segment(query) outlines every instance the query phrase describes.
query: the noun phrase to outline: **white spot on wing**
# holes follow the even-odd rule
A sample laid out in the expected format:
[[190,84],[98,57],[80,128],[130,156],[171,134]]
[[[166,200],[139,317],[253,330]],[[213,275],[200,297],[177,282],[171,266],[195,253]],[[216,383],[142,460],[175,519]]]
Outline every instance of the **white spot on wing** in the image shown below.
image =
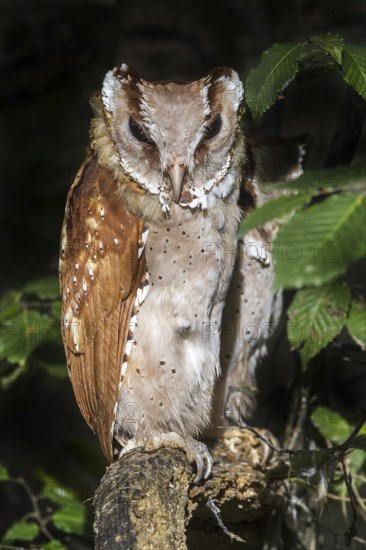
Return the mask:
[[76,352],[78,353],[80,348],[80,340],[81,336],[80,329],[80,322],[76,317],[72,316],[70,323],[70,330],[74,344]]
[[88,268],[88,272],[91,279],[92,281],[94,278],[94,273],[93,268],[94,270],[92,262],[89,259],[87,263]]
[[128,363],[127,361],[126,361],[122,363],[122,368],[121,373],[122,377],[125,377],[127,369]]
[[[138,254],[138,258],[139,260],[141,256],[145,247],[148,237],[149,233],[149,229],[147,228],[143,228],[141,239],[141,242],[139,243]],[[118,239],[117,242],[116,244],[118,244]]]
[[87,220],[87,224],[89,228],[89,229],[94,230],[98,227],[98,223],[96,219],[95,221],[95,218],[88,218]]
[[[129,360],[132,352],[133,346],[137,342],[133,338],[133,333],[137,325],[137,312],[139,304],[138,298],[136,295],[133,312],[130,319],[130,328],[123,356],[123,361],[121,367],[121,376],[119,386],[119,390],[121,386],[122,381],[126,374]],[[145,277],[148,277],[148,272],[146,272]]]
[[138,288],[136,296],[136,304],[139,306],[143,303],[146,298],[147,295],[149,290],[149,274],[147,270],[146,269],[145,275]]

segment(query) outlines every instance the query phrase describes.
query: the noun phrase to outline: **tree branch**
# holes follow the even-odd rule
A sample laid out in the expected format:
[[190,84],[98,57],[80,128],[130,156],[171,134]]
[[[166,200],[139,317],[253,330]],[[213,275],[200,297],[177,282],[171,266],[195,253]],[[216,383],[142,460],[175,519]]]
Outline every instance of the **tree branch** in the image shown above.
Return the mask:
[[[214,476],[203,484],[193,485],[194,473],[184,453],[179,450],[165,448],[152,453],[133,451],[108,468],[95,495],[95,519],[94,528],[97,550],[106,549],[111,550],[125,548],[132,550],[159,549],[187,549],[187,541],[194,540],[196,548],[198,541],[210,541],[210,536],[221,539],[220,548],[233,547],[227,532],[255,544],[266,535],[266,526],[270,524],[269,519],[275,517],[275,510],[283,512],[286,498],[281,481],[268,479],[263,470],[254,468],[225,448],[222,442],[215,444],[213,455],[216,459],[214,469]],[[217,522],[217,514],[212,514],[212,507],[207,507],[208,502],[215,503],[223,521]]]

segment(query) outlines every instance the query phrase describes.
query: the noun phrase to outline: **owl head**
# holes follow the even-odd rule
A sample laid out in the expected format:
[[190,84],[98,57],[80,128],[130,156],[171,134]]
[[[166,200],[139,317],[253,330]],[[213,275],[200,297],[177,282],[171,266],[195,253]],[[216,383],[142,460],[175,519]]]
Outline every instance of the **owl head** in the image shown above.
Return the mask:
[[144,190],[158,199],[163,211],[169,211],[173,203],[192,208],[207,208],[210,204],[210,197],[223,197],[229,194],[235,182],[235,174],[233,168],[233,149],[239,133],[239,110],[243,95],[243,86],[236,72],[229,68],[216,68],[197,81],[180,83],[174,82],[150,82],[143,79],[129,66],[122,64],[106,74],[103,84],[102,93],[103,110],[109,121],[108,125],[121,169]]

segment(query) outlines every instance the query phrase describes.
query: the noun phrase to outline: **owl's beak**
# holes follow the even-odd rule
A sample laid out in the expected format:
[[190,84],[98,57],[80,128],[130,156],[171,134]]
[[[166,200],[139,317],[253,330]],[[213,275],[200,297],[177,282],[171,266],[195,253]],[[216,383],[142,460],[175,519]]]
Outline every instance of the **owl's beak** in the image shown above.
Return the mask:
[[184,176],[185,174],[185,164],[176,162],[169,167],[169,172],[171,183],[173,194],[174,202],[178,203],[181,195]]

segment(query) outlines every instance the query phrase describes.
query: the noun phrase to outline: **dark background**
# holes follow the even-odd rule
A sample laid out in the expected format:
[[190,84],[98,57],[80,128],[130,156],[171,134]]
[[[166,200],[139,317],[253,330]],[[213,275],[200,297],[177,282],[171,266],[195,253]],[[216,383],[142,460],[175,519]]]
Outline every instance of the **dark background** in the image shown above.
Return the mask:
[[[130,0],[38,1],[0,0],[1,75],[0,80],[0,148],[1,170],[0,229],[1,238],[0,295],[10,289],[19,287],[28,280],[57,273],[59,236],[66,196],[88,143],[88,126],[91,113],[87,99],[101,84],[106,71],[123,62],[130,64],[146,79],[195,79],[217,65],[233,66],[245,81],[248,71],[259,62],[261,52],[274,43],[306,40],[310,36],[328,31],[341,34],[347,42],[365,45],[366,3],[361,0],[283,0],[228,0],[223,2],[203,0],[170,1]],[[14,475],[33,476],[35,472],[50,472],[65,485],[74,486],[83,497],[91,497],[104,467],[98,449],[79,415],[67,380],[60,380],[36,369],[17,381],[9,391],[0,393],[0,462],[5,463]],[[346,100],[352,106],[357,100],[336,72],[318,79],[291,85],[284,96],[265,116],[260,130],[285,136],[308,133],[314,141],[308,167],[320,169],[329,158],[333,137],[342,130],[340,122]],[[356,384],[335,399],[344,412],[362,398]],[[349,158],[365,155],[366,137],[364,129],[346,152]],[[2,521],[7,526],[20,505],[13,493],[11,505],[3,510]],[[358,109],[351,106],[350,117]]]

